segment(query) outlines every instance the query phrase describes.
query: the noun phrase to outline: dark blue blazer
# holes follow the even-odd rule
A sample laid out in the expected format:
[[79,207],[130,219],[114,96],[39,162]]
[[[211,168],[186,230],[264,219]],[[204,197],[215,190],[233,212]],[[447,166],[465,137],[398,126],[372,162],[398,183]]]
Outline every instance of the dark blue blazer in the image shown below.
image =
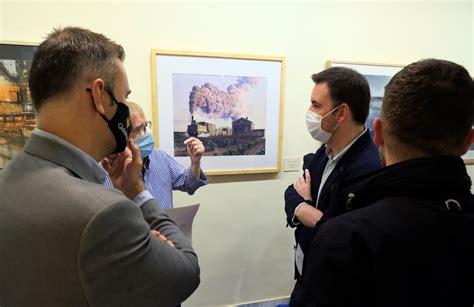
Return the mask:
[[[324,213],[323,219],[318,223],[317,227],[332,216],[330,209],[330,192],[334,184],[340,181],[366,174],[382,167],[377,148],[371,138],[368,129],[350,148],[342,157],[328,178],[321,192],[319,200],[318,209]],[[296,243],[299,244],[304,254],[308,251],[309,246],[318,228],[308,228],[301,224],[295,225],[292,221],[295,209],[304,200],[296,191],[291,184],[285,191],[285,209],[287,216],[288,225],[292,227],[296,227],[295,234]],[[325,152],[325,147],[323,144],[316,152],[310,162],[305,167],[309,169],[312,183],[311,190],[313,200],[316,200],[323,172],[328,159]],[[299,278],[297,271],[295,269],[295,278]]]

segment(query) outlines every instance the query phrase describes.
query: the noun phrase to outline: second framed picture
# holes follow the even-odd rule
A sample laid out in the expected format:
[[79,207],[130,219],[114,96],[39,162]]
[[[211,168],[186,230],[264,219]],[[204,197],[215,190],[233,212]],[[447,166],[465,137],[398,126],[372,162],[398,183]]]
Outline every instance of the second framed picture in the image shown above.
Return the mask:
[[33,109],[33,105],[28,85],[28,74],[32,64],[34,54],[37,48],[37,44],[22,42],[0,42],[0,169],[2,169],[13,157],[19,153],[36,126],[36,117]]
[[184,142],[188,137],[197,137],[202,141],[206,149],[201,162],[203,170],[209,175],[279,172],[281,163],[282,120],[285,61],[283,57],[241,55],[159,50],[153,49],[151,55],[152,77],[153,115],[156,142],[160,148],[184,165],[189,165],[190,161]]
[[339,66],[351,68],[365,76],[369,84],[371,96],[369,115],[366,121],[366,125],[373,139],[373,122],[375,118],[380,118],[380,114],[385,86],[395,74],[403,68],[403,65],[391,64],[385,64],[367,63],[357,62],[335,61],[330,60],[326,62],[326,67],[334,67]]
[[[367,79],[370,87],[371,95],[370,109],[366,124],[373,138],[373,122],[374,118],[379,117],[381,109],[385,86],[395,74],[403,68],[403,65],[391,64],[382,64],[344,61],[336,61],[330,60],[326,62],[326,67],[330,67],[341,66],[351,68],[364,75]],[[462,158],[466,164],[474,164],[474,143]]]

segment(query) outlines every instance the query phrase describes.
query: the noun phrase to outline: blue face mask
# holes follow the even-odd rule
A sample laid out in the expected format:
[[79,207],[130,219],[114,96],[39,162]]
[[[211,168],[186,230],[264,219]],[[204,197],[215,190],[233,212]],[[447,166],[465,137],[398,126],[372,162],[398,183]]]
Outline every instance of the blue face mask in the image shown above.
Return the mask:
[[150,133],[149,133],[139,137],[135,140],[135,144],[139,147],[141,153],[141,157],[144,158],[150,155],[152,151],[154,148],[154,139],[152,134]]

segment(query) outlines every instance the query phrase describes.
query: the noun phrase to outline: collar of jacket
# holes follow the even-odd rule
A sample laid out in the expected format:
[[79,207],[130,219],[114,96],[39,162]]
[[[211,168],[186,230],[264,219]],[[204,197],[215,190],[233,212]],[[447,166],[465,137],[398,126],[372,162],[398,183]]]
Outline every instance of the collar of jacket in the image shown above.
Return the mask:
[[33,133],[28,140],[24,147],[24,151],[31,154],[66,168],[70,171],[77,177],[88,181],[102,184],[104,182],[106,174],[105,170],[91,157],[88,159],[84,159],[85,152],[83,155],[76,150],[63,144],[37,134]]
[[440,157],[420,158],[404,161],[365,175],[341,182],[335,185],[331,193],[331,206],[336,216],[351,210],[367,206],[387,197],[419,197],[425,200],[437,200],[453,198],[470,199],[471,180],[467,173],[463,160],[459,157],[451,156],[438,156]]

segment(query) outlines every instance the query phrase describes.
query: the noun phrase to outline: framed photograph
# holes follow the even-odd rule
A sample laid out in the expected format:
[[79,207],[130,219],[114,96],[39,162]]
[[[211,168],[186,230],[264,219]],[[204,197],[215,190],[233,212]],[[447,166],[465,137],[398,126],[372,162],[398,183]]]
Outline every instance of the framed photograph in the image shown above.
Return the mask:
[[370,87],[371,97],[369,115],[366,121],[366,125],[373,139],[374,132],[373,131],[373,122],[375,118],[380,118],[380,116],[382,101],[385,86],[395,74],[403,68],[403,65],[391,64],[381,64],[357,62],[335,61],[330,60],[326,62],[326,67],[334,67],[338,66],[347,67],[355,70],[363,75],[367,78]]
[[[339,61],[328,60],[325,67],[330,67],[341,66],[351,68],[357,71],[365,76],[369,83],[371,94],[370,111],[366,123],[372,137],[373,137],[373,119],[380,116],[382,101],[385,86],[394,75],[403,68],[403,65],[393,64],[383,64],[359,62]],[[474,143],[463,157],[465,164],[474,164]]]
[[190,137],[197,137],[202,141],[206,149],[201,162],[203,170],[209,175],[217,175],[279,172],[281,165],[281,148],[285,59],[281,57],[155,50],[151,53],[152,77],[153,120],[156,145],[186,167],[190,162],[184,141]]
[[32,130],[36,127],[36,119],[28,86],[28,75],[37,46],[36,44],[29,43],[7,42],[0,42],[0,169],[2,169],[22,148],[31,134]]
[[[474,164],[474,144],[471,144],[470,148],[467,153],[463,156],[462,157],[464,160],[465,164]],[[474,129],[474,127],[471,128]]]
[[[465,164],[467,164],[474,165],[474,144],[471,144],[471,145],[467,153],[462,157],[464,160]],[[472,126],[473,131],[474,130],[474,126]],[[474,80],[474,76],[472,79]]]

